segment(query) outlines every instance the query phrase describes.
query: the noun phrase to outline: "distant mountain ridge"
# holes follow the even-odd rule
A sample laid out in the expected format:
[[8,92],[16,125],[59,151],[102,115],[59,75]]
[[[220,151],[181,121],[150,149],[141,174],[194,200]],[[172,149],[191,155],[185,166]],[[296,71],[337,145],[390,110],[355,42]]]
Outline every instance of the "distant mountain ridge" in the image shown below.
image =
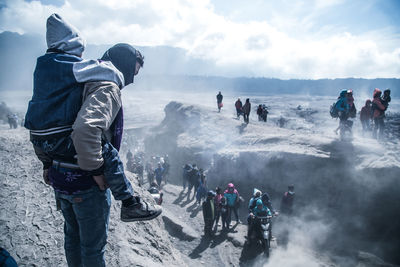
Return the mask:
[[[213,62],[192,57],[183,49],[165,46],[147,47],[136,46],[145,56],[145,64],[140,76],[135,82],[147,90],[164,88],[170,90],[207,90],[214,91],[219,90],[252,93],[274,94],[278,93],[289,94],[297,94],[336,95],[342,88],[349,88],[366,92],[372,92],[373,88],[391,88],[394,95],[400,95],[400,79],[396,78],[365,79],[359,78],[304,80],[297,79],[283,80],[272,78],[258,78],[240,77],[234,78],[224,77],[224,70],[217,67]],[[10,32],[1,32],[0,37],[0,57],[2,61],[2,68],[0,72],[0,91],[9,90],[32,90],[32,77],[37,57],[43,54],[46,49],[46,44],[43,37],[36,35],[21,34]],[[100,58],[106,49],[112,45],[88,45],[83,58]]]

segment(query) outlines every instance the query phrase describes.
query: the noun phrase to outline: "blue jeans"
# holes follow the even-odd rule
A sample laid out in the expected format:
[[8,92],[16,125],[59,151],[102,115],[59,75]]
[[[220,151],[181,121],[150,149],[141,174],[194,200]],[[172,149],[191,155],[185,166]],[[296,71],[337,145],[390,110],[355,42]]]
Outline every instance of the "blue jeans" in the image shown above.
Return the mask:
[[105,143],[103,146],[103,153],[102,153],[104,160],[105,167],[104,170],[104,175],[113,195],[116,200],[122,200],[130,198],[134,193],[131,184],[125,175],[124,170],[123,164],[120,158],[117,150],[109,143]]
[[93,186],[92,188],[75,194],[69,195],[55,192],[56,200],[58,200],[65,220],[64,227],[64,237],[65,241],[64,246],[67,262],[69,267],[98,267],[105,266],[104,254],[107,241],[107,234],[109,219],[111,201],[110,190],[101,191],[97,186]]

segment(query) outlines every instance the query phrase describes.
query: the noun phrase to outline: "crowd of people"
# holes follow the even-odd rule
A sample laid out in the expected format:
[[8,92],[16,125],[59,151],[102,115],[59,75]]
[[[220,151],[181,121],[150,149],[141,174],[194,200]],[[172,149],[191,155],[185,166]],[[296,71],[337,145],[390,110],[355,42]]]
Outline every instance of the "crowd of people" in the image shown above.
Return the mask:
[[[233,183],[228,183],[225,188],[217,186],[214,191],[209,189],[207,185],[207,179],[204,170],[200,168],[195,164],[185,164],[182,168],[182,181],[183,193],[187,188],[187,200],[192,194],[192,199],[196,198],[196,202],[200,204],[203,199],[202,207],[204,222],[204,232],[206,236],[211,236],[217,231],[218,227],[222,225],[222,231],[229,230],[232,225],[232,215],[238,224],[242,223],[239,214],[239,209],[240,205],[244,200],[240,195],[238,190]],[[254,193],[249,202],[248,207],[249,214],[248,217],[249,232],[250,234],[253,224],[251,219],[262,211],[266,211],[269,215],[276,215],[279,213],[273,208],[270,196],[266,192],[262,193],[259,189],[254,189]],[[281,212],[288,215],[292,214],[294,201],[294,185],[289,185],[288,190],[283,195],[281,201]],[[262,206],[256,205],[258,199],[262,202]]]
[[[383,95],[381,89],[375,88],[372,95],[373,96],[372,100],[367,99],[359,114],[360,121],[362,126],[363,134],[367,132],[372,132],[372,136],[377,139],[381,139],[384,138],[385,124],[384,122],[385,114],[391,100],[391,91],[389,88],[383,91]],[[341,139],[348,135],[352,136],[353,120],[357,115],[357,110],[355,106],[353,93],[353,89],[345,89],[341,91],[336,102],[331,106],[330,113],[333,118],[339,118],[339,126],[333,131],[337,134],[340,132]],[[238,119],[243,115],[244,122],[248,125],[251,109],[250,99],[247,97],[244,106],[240,98],[238,98],[235,103],[236,114]],[[265,104],[258,104],[257,111],[258,120],[266,122],[269,111]],[[223,97],[220,91],[217,96],[217,101],[218,109],[220,112]],[[278,126],[283,127],[285,120],[282,116],[277,122]]]
[[[238,119],[243,115],[244,123],[248,124],[249,122],[249,118],[251,110],[251,105],[250,100],[248,97],[245,101],[245,102],[244,106],[240,98],[238,98],[235,103],[236,114]],[[260,104],[257,109],[258,120],[266,122],[267,120],[267,114],[269,113],[267,108],[265,104]],[[223,97],[220,91],[217,96],[217,101],[218,111],[220,112],[221,107],[223,107],[222,102]]]
[[[233,183],[228,183],[225,190],[218,186],[215,191],[209,190],[205,199],[202,205],[203,216],[204,220],[204,232],[205,236],[212,236],[217,231],[218,226],[222,225],[222,231],[229,230],[232,225],[232,217],[234,214],[236,221],[236,225],[241,223],[239,215],[239,211],[240,203],[244,201],[235,187]],[[248,232],[247,236],[249,240],[251,235],[257,227],[255,218],[258,216],[278,216],[279,213],[274,209],[269,194],[265,192],[263,193],[259,190],[255,188],[253,194],[248,203],[248,214],[247,218],[248,226]],[[294,189],[294,185],[289,185],[288,190],[283,194],[280,207],[282,214],[289,215],[293,213],[294,198],[295,194]]]
[[166,154],[163,156],[151,156],[145,163],[145,156],[143,152],[137,152],[134,156],[130,149],[126,155],[127,162],[126,164],[127,170],[138,175],[139,183],[140,186],[144,184],[144,175],[146,171],[147,177],[147,181],[150,186],[156,184],[161,189],[162,187],[162,183],[167,184],[167,180],[169,175],[170,166],[168,154]]
[[[361,109],[359,117],[361,122],[363,134],[368,132],[372,132],[372,136],[377,139],[383,139],[385,135],[384,130],[385,126],[384,122],[385,114],[391,100],[390,89],[385,89],[382,96],[382,90],[375,88],[372,95],[374,100],[367,99],[364,106]],[[339,130],[342,138],[352,134],[353,121],[351,119],[356,117],[357,111],[354,103],[353,90],[350,89],[341,91],[337,101],[331,106],[330,113],[333,118],[339,118],[339,125],[335,130],[336,135]]]

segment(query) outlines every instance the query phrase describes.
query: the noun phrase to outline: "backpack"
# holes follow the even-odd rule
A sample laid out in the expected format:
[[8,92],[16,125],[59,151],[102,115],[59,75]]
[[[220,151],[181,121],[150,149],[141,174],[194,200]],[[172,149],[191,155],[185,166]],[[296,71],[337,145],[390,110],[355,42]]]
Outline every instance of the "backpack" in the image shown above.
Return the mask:
[[337,102],[334,102],[330,107],[330,114],[332,118],[338,118],[339,116],[339,112],[337,108],[336,107]]

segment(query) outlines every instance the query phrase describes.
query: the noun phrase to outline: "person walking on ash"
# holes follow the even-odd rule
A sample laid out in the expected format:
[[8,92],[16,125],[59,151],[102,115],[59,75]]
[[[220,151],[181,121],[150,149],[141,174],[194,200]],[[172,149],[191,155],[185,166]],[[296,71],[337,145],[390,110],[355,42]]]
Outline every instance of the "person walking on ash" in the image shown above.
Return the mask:
[[239,97],[238,99],[235,103],[235,106],[237,114],[237,118],[239,119],[240,115],[244,114],[243,113],[242,107],[243,107],[242,103]]
[[223,94],[222,96],[221,92],[220,90],[216,97],[217,98],[217,102],[218,112],[220,112],[220,111],[223,106],[222,99],[223,101]]
[[244,121],[247,125],[249,122],[249,117],[251,109],[251,104],[249,98],[247,98],[245,103],[243,107],[243,113]]
[[372,103],[370,99],[367,99],[365,103],[365,106],[362,107],[360,113],[360,120],[362,125],[363,133],[363,134],[371,130],[370,123],[371,123],[372,115],[372,108],[371,103]]
[[295,195],[294,189],[294,185],[289,185],[288,187],[288,191],[286,191],[283,195],[281,200],[280,211],[282,214],[291,215],[293,212],[294,199]]
[[212,232],[215,219],[215,213],[216,209],[214,201],[215,194],[216,193],[211,190],[207,192],[207,196],[205,201],[202,203],[202,207],[204,223],[204,234],[209,237],[212,236],[213,232]]
[[384,137],[384,122],[385,112],[387,108],[388,107],[383,104],[388,102],[383,101],[381,98],[382,93],[380,89],[376,88],[375,89],[373,95],[372,108],[373,112],[374,126],[373,133],[373,137],[377,139],[383,139]]
[[258,107],[257,111],[258,119],[259,121],[263,121],[266,122],[267,120],[267,114],[269,113],[266,106],[260,104]]
[[236,221],[238,225],[240,222],[238,211],[238,202],[240,201],[240,197],[239,193],[235,188],[234,184],[233,183],[229,183],[226,190],[224,192],[224,197],[225,197],[227,201],[228,213],[228,225],[230,225],[231,221],[232,212],[235,213]]

